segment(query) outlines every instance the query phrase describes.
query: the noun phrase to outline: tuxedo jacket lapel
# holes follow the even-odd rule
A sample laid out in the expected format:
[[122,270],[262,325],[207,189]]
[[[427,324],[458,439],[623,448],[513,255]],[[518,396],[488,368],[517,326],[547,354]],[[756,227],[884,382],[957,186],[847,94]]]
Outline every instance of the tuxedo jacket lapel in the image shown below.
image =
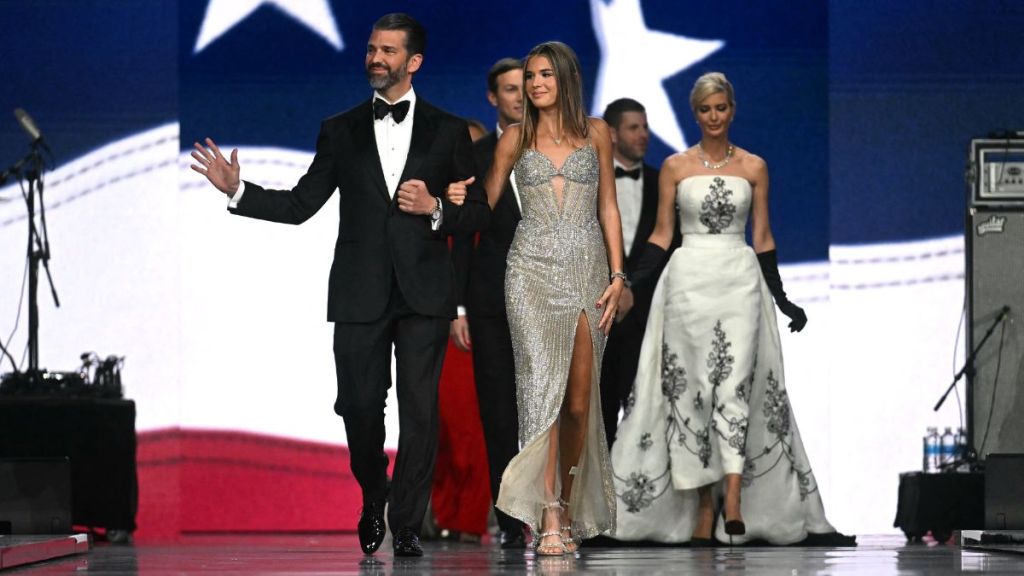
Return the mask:
[[368,179],[384,200],[389,203],[391,202],[391,194],[387,189],[387,185],[383,173],[373,124],[374,120],[371,101],[367,100],[358,113],[353,135],[356,142],[363,142],[364,146],[357,146],[362,152],[357,164],[362,166],[367,173]]
[[[635,237],[646,243],[647,237],[640,238],[642,235],[650,233],[653,229],[657,215],[657,211],[659,196],[658,189],[657,174],[654,170],[650,170],[645,164],[644,169],[644,180],[642,192],[641,211],[641,216],[638,220],[637,229]],[[633,245],[636,246],[636,240]]]
[[642,253],[649,236],[653,231],[656,222],[659,197],[658,182],[658,172],[644,163],[643,168],[644,180],[642,192],[641,211],[627,264],[631,269],[636,263],[640,253]]
[[436,135],[436,124],[428,104],[419,98],[414,109],[413,128],[409,151],[400,182],[404,182],[414,175],[424,159],[429,153],[433,139]]

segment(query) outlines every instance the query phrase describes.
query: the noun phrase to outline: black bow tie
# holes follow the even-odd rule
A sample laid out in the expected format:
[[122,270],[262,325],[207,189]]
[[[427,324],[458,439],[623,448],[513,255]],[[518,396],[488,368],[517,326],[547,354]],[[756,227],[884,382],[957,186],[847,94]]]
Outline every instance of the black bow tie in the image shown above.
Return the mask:
[[615,168],[615,178],[628,177],[634,180],[639,180],[641,173],[641,166],[631,170],[627,170],[619,166],[615,167]]
[[407,115],[410,107],[410,101],[407,100],[401,101],[393,105],[389,104],[384,100],[380,98],[376,98],[373,103],[374,116],[378,120],[384,119],[390,113],[393,119],[397,123],[401,123]]

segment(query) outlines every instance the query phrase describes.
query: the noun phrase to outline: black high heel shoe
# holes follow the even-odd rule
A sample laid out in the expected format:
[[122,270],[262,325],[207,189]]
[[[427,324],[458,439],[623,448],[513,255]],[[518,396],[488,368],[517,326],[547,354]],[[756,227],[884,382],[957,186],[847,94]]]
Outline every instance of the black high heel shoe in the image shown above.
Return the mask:
[[733,536],[738,536],[746,534],[745,523],[741,520],[726,520],[724,526],[725,533],[729,536],[729,546],[733,547]]
[[741,520],[726,520],[724,527],[724,530],[726,534],[731,536],[736,535],[744,535],[746,532],[745,527],[745,523]]

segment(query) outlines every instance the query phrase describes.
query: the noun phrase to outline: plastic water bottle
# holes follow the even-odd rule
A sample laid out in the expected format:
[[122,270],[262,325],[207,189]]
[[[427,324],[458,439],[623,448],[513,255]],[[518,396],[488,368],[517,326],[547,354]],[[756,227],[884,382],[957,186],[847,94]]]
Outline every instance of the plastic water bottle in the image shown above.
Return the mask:
[[923,464],[922,471],[925,473],[932,473],[937,471],[937,467],[940,449],[940,439],[937,427],[927,427],[926,434],[923,438]]
[[957,439],[951,428],[946,426],[940,440],[940,460],[939,471],[943,471],[948,470],[956,459],[957,445]]
[[966,433],[963,428],[958,428],[956,438],[956,459],[960,464],[957,469],[959,471],[970,471],[969,450]]

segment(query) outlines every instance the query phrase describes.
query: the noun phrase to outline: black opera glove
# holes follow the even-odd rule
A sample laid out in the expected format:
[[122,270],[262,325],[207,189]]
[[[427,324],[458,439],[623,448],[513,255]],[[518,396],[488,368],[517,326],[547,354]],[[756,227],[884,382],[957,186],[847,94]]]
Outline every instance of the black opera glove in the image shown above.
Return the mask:
[[788,325],[792,333],[802,331],[807,322],[807,316],[803,309],[790,301],[785,294],[778,266],[776,249],[761,253],[757,253],[757,258],[766,283],[779,309],[791,320]]
[[653,287],[656,283],[665,264],[668,255],[667,251],[658,245],[647,241],[643,247],[643,250],[631,275],[631,284],[634,291],[638,289],[650,289],[653,293]]

